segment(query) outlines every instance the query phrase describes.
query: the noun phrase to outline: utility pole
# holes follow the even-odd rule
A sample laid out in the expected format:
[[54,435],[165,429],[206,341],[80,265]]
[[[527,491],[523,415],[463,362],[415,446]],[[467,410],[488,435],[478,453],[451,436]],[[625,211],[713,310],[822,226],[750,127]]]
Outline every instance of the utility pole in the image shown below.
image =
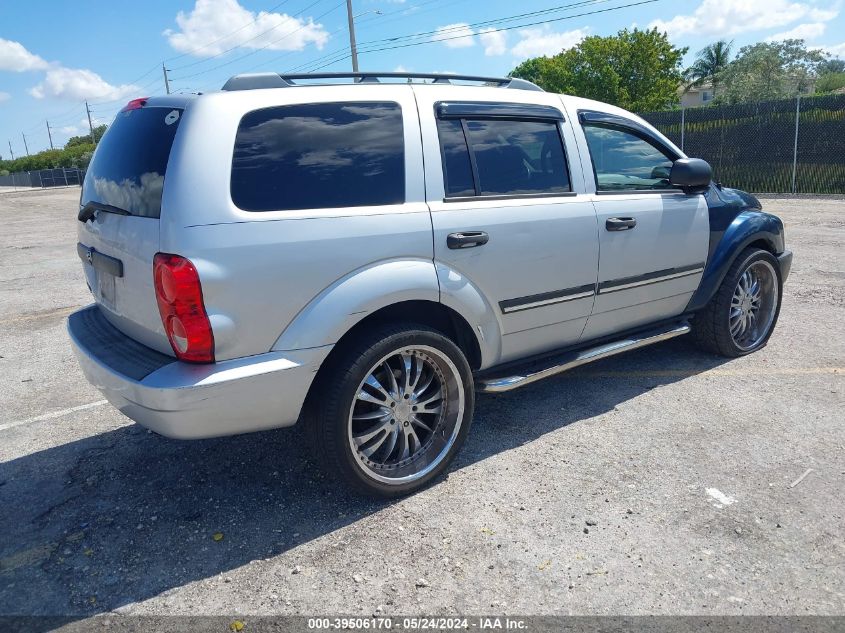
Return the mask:
[[162,62],[162,67],[163,73],[166,92],[166,94],[170,95],[170,87],[168,75],[168,72],[165,66],[164,62]]
[[24,142],[25,150],[28,157],[29,155],[28,146],[26,140],[25,134],[23,132],[22,134],[23,142]]
[[8,141],[9,145],[9,147],[12,161],[13,160],[15,160],[14,154],[11,143],[11,140]]
[[797,161],[797,156],[799,136],[800,105],[801,95],[799,91],[796,97],[795,127],[794,134],[793,164],[792,169],[792,186],[791,190],[794,195],[796,191]]
[[346,0],[348,19],[349,35],[353,72],[359,72],[355,33],[354,20],[351,0]]
[[49,141],[51,150],[55,149],[54,148],[52,140],[51,131],[48,120],[45,120],[47,127]]
[[89,106],[86,99],[85,103],[88,121],[89,123],[89,127],[92,144],[96,145],[96,141],[93,127],[91,118],[91,114]]

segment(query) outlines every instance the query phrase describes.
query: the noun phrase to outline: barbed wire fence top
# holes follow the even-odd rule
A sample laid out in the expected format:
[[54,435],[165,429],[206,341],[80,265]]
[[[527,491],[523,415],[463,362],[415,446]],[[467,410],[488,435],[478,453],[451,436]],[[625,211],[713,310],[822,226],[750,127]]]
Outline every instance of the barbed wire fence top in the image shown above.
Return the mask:
[[845,95],[825,95],[746,104],[698,107],[669,111],[640,114],[690,156],[706,159],[713,168],[715,179],[725,185],[757,193],[845,194]]

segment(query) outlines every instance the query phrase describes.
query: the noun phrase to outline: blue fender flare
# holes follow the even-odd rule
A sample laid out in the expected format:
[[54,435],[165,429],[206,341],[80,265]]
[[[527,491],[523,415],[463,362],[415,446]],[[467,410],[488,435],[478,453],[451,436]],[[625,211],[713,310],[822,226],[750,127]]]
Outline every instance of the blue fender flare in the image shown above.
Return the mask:
[[[751,244],[761,242],[777,257],[785,254],[783,222],[777,216],[761,211],[756,198],[745,193],[726,189],[717,191],[714,186],[708,194],[707,199],[710,210],[711,233],[708,260],[699,286],[686,308],[688,312],[694,312],[704,307],[717,291],[725,276],[738,255]],[[791,262],[791,253],[789,257],[781,258],[782,272],[788,273],[788,270],[783,271],[783,266]]]

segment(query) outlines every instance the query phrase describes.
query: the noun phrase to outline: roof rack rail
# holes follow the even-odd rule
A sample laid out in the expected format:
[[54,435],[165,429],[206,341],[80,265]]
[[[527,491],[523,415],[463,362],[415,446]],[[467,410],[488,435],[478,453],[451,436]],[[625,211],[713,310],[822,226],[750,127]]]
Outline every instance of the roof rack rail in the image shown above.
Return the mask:
[[303,73],[299,74],[269,73],[240,74],[232,77],[223,85],[222,90],[231,91],[288,87],[300,85],[314,85],[296,83],[299,81],[345,79],[354,79],[356,83],[380,83],[380,78],[407,79],[410,84],[413,79],[431,79],[438,84],[449,84],[453,81],[477,82],[484,85],[523,90],[544,91],[540,87],[529,81],[517,78],[486,77],[480,76],[437,73],[387,72],[353,72],[351,73]]

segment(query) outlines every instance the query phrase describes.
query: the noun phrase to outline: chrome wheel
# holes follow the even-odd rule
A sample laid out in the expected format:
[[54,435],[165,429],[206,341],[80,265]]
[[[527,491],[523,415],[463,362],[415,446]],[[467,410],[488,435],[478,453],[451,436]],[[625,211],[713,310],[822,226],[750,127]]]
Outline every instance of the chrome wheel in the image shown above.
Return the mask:
[[739,349],[746,351],[758,346],[767,336],[773,323],[777,309],[779,288],[777,275],[773,267],[768,261],[759,260],[752,263],[741,275],[731,298],[729,317],[729,330],[734,343]]
[[348,440],[359,467],[369,476],[384,483],[402,484],[424,477],[446,457],[460,430],[465,406],[465,393],[458,369],[449,357],[439,350],[428,346],[416,346],[396,350],[384,356],[374,364],[358,387],[350,409],[348,423]]

